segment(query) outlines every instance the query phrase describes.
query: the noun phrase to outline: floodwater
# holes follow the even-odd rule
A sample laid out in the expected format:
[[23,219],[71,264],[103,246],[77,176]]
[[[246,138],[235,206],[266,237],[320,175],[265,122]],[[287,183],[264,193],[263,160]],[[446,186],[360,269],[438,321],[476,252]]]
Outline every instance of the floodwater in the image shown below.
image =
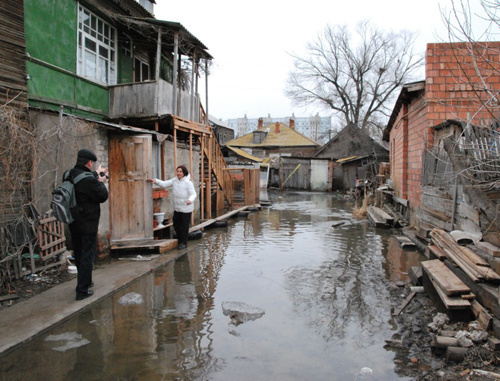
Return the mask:
[[[191,241],[186,255],[141,279],[95,306],[0,359],[3,380],[239,380],[397,380],[408,379],[404,366],[394,364],[394,352],[384,349],[385,341],[391,338],[397,329],[390,313],[389,289],[391,282],[408,279],[408,269],[423,260],[421,253],[401,249],[393,235],[399,232],[374,228],[365,220],[355,220],[351,214],[353,205],[333,194],[313,193],[277,193],[268,194],[272,205],[248,216],[231,219],[228,227],[205,231],[202,240]],[[333,227],[338,221],[344,224]]]

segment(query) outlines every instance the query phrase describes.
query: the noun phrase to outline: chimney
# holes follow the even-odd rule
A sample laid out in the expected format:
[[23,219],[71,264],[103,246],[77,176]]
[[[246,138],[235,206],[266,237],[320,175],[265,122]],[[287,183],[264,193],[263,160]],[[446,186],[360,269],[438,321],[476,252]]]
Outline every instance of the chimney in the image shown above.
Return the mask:
[[280,127],[279,129],[280,123],[278,122],[276,122],[275,127],[275,134],[279,134],[280,132]]
[[258,120],[258,129],[263,127],[263,120],[261,116]]
[[295,130],[295,121],[294,119],[290,119],[289,121],[289,125],[292,130]]

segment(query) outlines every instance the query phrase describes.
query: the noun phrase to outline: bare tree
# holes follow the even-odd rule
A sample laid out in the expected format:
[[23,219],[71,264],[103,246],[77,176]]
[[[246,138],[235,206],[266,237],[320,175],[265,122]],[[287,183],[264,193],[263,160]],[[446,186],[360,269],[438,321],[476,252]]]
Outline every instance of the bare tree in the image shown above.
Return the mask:
[[[500,66],[498,60],[500,50],[497,44],[487,41],[497,41],[500,30],[500,0],[475,0],[473,5],[470,0],[451,0],[451,9],[441,8],[441,14],[448,31],[448,41],[453,42],[461,42],[462,44],[449,45],[454,48],[456,60],[461,70],[460,75],[464,78],[463,82],[467,83],[474,93],[476,100],[480,106],[472,112],[469,119],[473,119],[480,115],[482,119],[488,119],[492,121],[498,121],[498,105],[500,98],[500,92],[498,88],[489,78],[500,74]],[[462,58],[467,56],[469,59]]]
[[307,106],[317,104],[330,108],[343,124],[353,124],[363,129],[367,129],[387,118],[392,109],[395,92],[405,83],[411,80],[412,76],[423,63],[423,55],[416,55],[413,49],[415,36],[412,32],[402,31],[397,33],[383,31],[374,27],[367,21],[357,24],[355,37],[352,38],[347,26],[326,26],[323,33],[314,41],[307,44],[307,56],[291,55],[295,59],[294,68],[290,73],[285,93],[297,106]]

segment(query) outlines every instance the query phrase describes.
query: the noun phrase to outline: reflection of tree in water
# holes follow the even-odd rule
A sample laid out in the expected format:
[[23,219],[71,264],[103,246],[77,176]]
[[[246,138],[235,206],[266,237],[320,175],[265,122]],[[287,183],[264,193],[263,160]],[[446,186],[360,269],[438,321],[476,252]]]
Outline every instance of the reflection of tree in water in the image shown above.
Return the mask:
[[[336,255],[332,255],[331,260],[323,262],[319,267],[310,268],[298,267],[291,269],[286,275],[286,287],[290,292],[297,314],[304,316],[309,322],[309,326],[316,330],[325,340],[338,339],[344,339],[353,335],[359,336],[363,341],[372,340],[372,336],[386,323],[390,312],[389,305],[383,302],[388,300],[388,293],[384,278],[382,249],[382,245],[378,237],[358,228],[354,227],[334,239],[338,240],[331,245],[336,248]],[[350,326],[360,327],[357,332],[349,332]]]

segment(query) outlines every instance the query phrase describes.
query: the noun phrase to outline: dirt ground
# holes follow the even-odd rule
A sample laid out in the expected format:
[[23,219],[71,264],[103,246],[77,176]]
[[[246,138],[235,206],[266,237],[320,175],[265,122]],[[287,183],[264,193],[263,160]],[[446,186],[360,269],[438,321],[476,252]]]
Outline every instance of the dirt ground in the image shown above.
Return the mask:
[[[413,380],[441,380],[445,381],[458,380],[499,380],[500,378],[477,375],[470,373],[477,369],[496,373],[500,373],[500,352],[491,350],[486,342],[476,344],[469,349],[465,360],[460,363],[447,363],[444,354],[436,354],[433,348],[433,338],[437,331],[429,329],[429,325],[439,313],[425,292],[416,294],[411,301],[397,317],[393,318],[397,324],[397,331],[392,337],[388,337],[385,344],[386,349],[394,352],[394,362],[396,366],[396,371],[399,375],[409,377]],[[51,269],[36,276],[25,277],[14,282],[10,286],[10,293],[0,297],[17,295],[16,299],[5,300],[0,303],[0,318],[2,309],[26,300],[62,282],[74,282],[76,287],[76,275],[68,273],[65,266],[57,269]],[[389,284],[393,312],[398,310],[410,292],[410,284],[396,284]],[[443,325],[439,329],[457,331],[468,330],[470,323],[455,323]],[[109,265],[112,260],[102,259],[95,263],[96,268]]]
[[[500,351],[493,351],[485,341],[476,343],[468,349],[465,360],[459,363],[446,363],[445,353],[437,353],[433,345],[433,339],[440,331],[473,331],[474,325],[469,322],[449,323],[442,325],[433,323],[440,315],[434,304],[425,292],[415,294],[411,301],[395,319],[398,328],[396,333],[386,341],[386,349],[395,352],[394,362],[398,373],[408,375],[415,380],[441,380],[445,381],[458,380],[499,380],[500,378],[493,376],[478,375],[476,370],[480,370],[500,374]],[[408,284],[403,286],[391,284],[391,294],[393,312],[399,308],[411,291]]]

